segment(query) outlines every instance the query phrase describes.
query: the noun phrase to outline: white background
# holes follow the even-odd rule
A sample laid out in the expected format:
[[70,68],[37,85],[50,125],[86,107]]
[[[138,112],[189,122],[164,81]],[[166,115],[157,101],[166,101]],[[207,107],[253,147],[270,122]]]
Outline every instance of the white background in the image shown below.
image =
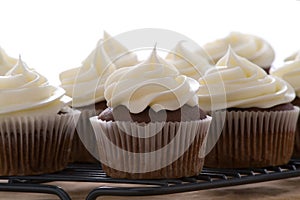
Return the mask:
[[89,54],[103,34],[104,29],[113,36],[135,29],[144,28],[162,28],[178,32],[192,39],[201,45],[214,39],[226,36],[230,31],[237,31],[254,34],[263,37],[274,47],[276,54],[275,66],[280,64],[284,58],[300,48],[300,0],[272,0],[268,1],[258,0],[244,1],[222,0],[218,1],[214,0],[207,1],[187,0],[178,1],[170,0],[118,0],[101,1],[91,0],[74,1],[54,0],[0,0],[0,45],[11,57],[16,57],[20,54],[29,67],[34,68],[47,77],[54,84],[59,84],[58,75],[63,70],[79,66],[82,60]]

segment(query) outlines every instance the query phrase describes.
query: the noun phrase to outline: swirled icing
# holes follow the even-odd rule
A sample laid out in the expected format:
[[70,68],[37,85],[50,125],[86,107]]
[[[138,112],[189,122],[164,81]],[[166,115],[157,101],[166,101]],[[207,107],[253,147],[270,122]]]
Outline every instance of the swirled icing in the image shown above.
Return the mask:
[[61,109],[67,102],[63,97],[65,93],[63,89],[59,87],[51,86],[48,82],[46,78],[34,70],[28,68],[24,62],[20,58],[17,64],[8,71],[4,76],[0,76],[0,116],[12,116],[17,115],[19,116],[24,114],[29,115],[37,115],[54,114],[58,113]]
[[208,53],[216,63],[220,58],[224,56],[229,46],[240,56],[246,58],[257,65],[261,67],[266,68],[270,67],[275,58],[275,54],[273,49],[269,43],[263,39],[257,36],[253,35],[236,32],[232,32],[227,36],[223,38],[204,44],[203,48],[205,49],[207,53]]
[[0,76],[3,75],[8,71],[17,63],[17,59],[15,59],[7,55],[5,51],[0,47]]
[[104,49],[103,45],[102,40],[100,40],[95,50],[86,58],[81,67],[74,68],[60,73],[61,86],[66,90],[66,94],[73,98],[72,105],[74,107],[80,107],[90,105],[104,100],[104,84],[107,78],[115,69],[115,65],[114,65]]
[[115,107],[119,105],[123,105],[127,107],[131,113],[137,113],[142,112],[145,108],[149,106],[157,112],[161,110],[174,110],[178,109],[185,104],[192,106],[198,105],[198,98],[196,93],[199,87],[199,83],[195,80],[184,75],[180,75],[177,69],[172,65],[157,55],[156,49],[154,49],[150,57],[136,66],[123,68],[117,70],[109,76],[105,84],[105,98],[109,107]]
[[294,89],[296,93],[297,97],[300,97],[300,80],[299,82],[300,74],[300,51],[298,51],[284,60],[286,61],[282,66],[270,71],[271,74],[275,76],[277,76],[283,79],[289,83]]
[[115,38],[111,36],[106,32],[104,30],[103,41],[103,47],[107,54],[110,59],[114,62],[116,67],[119,68],[123,67],[136,65],[138,62],[137,56],[135,53],[131,52],[122,44]]
[[193,52],[188,49],[183,45],[184,41],[180,41],[175,47],[173,51],[169,52],[167,56],[166,55],[166,60],[174,65],[179,71],[182,74],[195,79],[199,79],[204,73],[207,69],[211,67],[211,65],[207,59],[199,54],[197,54]]
[[[220,59],[216,65],[216,69],[209,70],[203,77],[199,79],[200,84],[199,95],[199,105],[201,105],[204,110],[210,110],[211,106],[211,98],[218,98],[218,94],[210,94],[209,89],[211,87],[224,87],[225,92],[226,94],[227,108],[233,107],[240,108],[248,108],[252,107],[263,108],[268,108],[277,105],[290,102],[296,97],[292,87],[288,83],[281,79],[274,76],[268,75],[266,73],[263,69],[246,59],[239,56],[230,48],[229,49],[225,56]],[[217,78],[221,76],[221,79]],[[224,107],[219,109],[224,109]],[[222,82],[218,81],[222,80]]]

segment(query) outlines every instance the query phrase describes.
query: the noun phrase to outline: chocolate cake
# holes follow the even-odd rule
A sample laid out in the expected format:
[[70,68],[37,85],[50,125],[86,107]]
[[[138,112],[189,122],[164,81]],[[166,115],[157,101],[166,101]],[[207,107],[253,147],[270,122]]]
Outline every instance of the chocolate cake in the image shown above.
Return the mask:
[[[90,125],[88,117],[96,115],[99,115],[100,113],[101,112],[107,108],[106,101],[101,101],[91,105],[76,108],[82,112],[82,114],[77,125],[76,131],[74,135],[73,143],[70,158],[69,160],[72,164],[73,162],[82,163],[99,163],[98,158],[96,150],[95,138],[94,134],[89,134],[87,133],[92,133],[92,128]],[[90,145],[86,147],[85,145]],[[80,133],[77,132],[80,131]]]
[[121,105],[115,108],[107,108],[99,115],[99,119],[106,121],[129,121],[141,123],[158,122],[164,121],[169,122],[191,121],[192,120],[201,120],[206,118],[206,113],[201,109],[197,106],[192,107],[188,105],[185,105],[181,108],[173,111],[167,110],[156,112],[152,109],[148,107],[143,111],[137,114],[130,113],[130,112],[126,107]]

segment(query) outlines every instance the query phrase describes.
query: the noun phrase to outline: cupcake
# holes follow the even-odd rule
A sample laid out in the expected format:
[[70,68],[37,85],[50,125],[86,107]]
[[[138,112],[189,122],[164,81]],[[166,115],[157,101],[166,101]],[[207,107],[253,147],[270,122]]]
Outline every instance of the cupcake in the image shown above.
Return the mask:
[[11,57],[7,55],[5,51],[0,47],[0,76],[4,76],[6,72],[10,70],[17,62],[17,59]]
[[33,69],[29,69],[24,62],[19,59],[17,64],[10,69],[4,76],[0,76],[0,143],[0,176],[19,175],[33,175],[46,173],[50,173],[64,169],[68,163],[75,127],[75,123],[79,116],[79,111],[72,110],[65,107],[69,99],[63,96],[65,92],[62,88],[49,85],[47,79]]
[[[293,105],[300,107],[300,80],[299,82],[300,74],[300,50],[284,60],[287,61],[280,67],[276,69],[271,67],[270,74],[277,76],[283,79],[289,83],[294,89],[296,93],[296,97],[292,102]],[[300,158],[300,121],[298,118],[296,133],[295,142],[295,146],[294,150],[293,157],[298,158]]]
[[[215,69],[206,72],[204,76],[199,79],[200,84],[199,95],[199,103],[204,110],[208,110],[212,107],[211,102],[211,98],[218,98],[218,94],[210,94],[208,88],[211,87],[224,87],[227,103],[226,107],[214,106],[219,110],[213,110],[212,117],[219,120],[222,114],[226,116],[221,133],[216,144],[208,154],[205,159],[205,166],[209,167],[226,168],[241,168],[264,167],[286,164],[290,160],[293,150],[295,131],[299,108],[293,106],[290,102],[296,97],[292,87],[282,79],[269,75],[258,66],[239,56],[229,47],[227,54],[218,61]],[[214,137],[218,138],[216,127],[220,125],[218,121],[209,132]],[[222,77],[223,83],[215,82],[218,76]]]
[[204,113],[198,106],[198,98],[196,93],[199,86],[198,81],[180,74],[176,68],[158,56],[155,49],[154,49],[150,57],[136,66],[118,69],[109,76],[105,84],[105,97],[109,107],[98,116],[90,118],[96,137],[103,170],[110,176],[114,178],[141,179],[151,179],[174,178],[184,177],[198,175],[202,168],[204,160],[203,153],[206,142],[206,136],[210,124],[211,118]]
[[167,54],[166,59],[169,62],[175,66],[181,74],[185,75],[194,79],[197,80],[204,74],[206,70],[213,66],[208,56],[203,54],[196,53],[190,50],[186,47],[184,45],[184,41],[180,41],[175,47],[174,49]]
[[92,116],[98,115],[101,112],[106,108],[106,101],[104,98],[104,83],[107,78],[116,68],[116,65],[112,61],[122,61],[126,64],[118,67],[124,67],[128,64],[132,64],[135,63],[136,59],[133,54],[125,54],[129,51],[125,47],[112,38],[106,33],[104,33],[104,38],[100,39],[96,47],[82,63],[82,66],[65,71],[60,74],[61,87],[65,89],[68,96],[72,97],[72,107],[81,111],[81,116],[76,128],[76,132],[70,162],[98,162],[99,158],[96,151],[94,142],[95,140],[93,130],[88,119]]
[[236,32],[231,32],[229,35],[223,38],[207,43],[203,45],[204,50],[210,55],[213,60],[217,63],[219,59],[225,55],[229,45],[239,56],[240,56],[245,58],[264,69],[267,73],[268,72],[274,60],[275,56],[274,50],[270,44],[262,38],[254,35],[247,34]]

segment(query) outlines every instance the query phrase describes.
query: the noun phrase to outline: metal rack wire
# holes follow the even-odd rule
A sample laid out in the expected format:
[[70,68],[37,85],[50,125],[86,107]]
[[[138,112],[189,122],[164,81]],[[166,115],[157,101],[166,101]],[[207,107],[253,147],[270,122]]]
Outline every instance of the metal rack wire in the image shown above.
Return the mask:
[[[67,192],[58,186],[46,184],[49,182],[58,181],[82,182],[117,183],[109,187],[99,187],[92,190],[85,199],[90,200],[94,200],[100,196],[134,196],[159,195],[184,192],[208,189],[245,184],[261,182],[288,178],[293,177],[300,176],[300,160],[293,159],[287,165],[265,168],[243,169],[219,169],[203,168],[202,173],[197,176],[187,178],[175,179],[153,180],[138,180],[114,179],[107,176],[103,171],[100,164],[72,164],[62,171],[57,173],[34,176],[2,176],[0,179],[8,181],[4,183],[0,183],[0,191],[28,192],[54,194],[63,200],[69,200],[71,199]],[[119,183],[126,184],[126,187],[121,187]]]

